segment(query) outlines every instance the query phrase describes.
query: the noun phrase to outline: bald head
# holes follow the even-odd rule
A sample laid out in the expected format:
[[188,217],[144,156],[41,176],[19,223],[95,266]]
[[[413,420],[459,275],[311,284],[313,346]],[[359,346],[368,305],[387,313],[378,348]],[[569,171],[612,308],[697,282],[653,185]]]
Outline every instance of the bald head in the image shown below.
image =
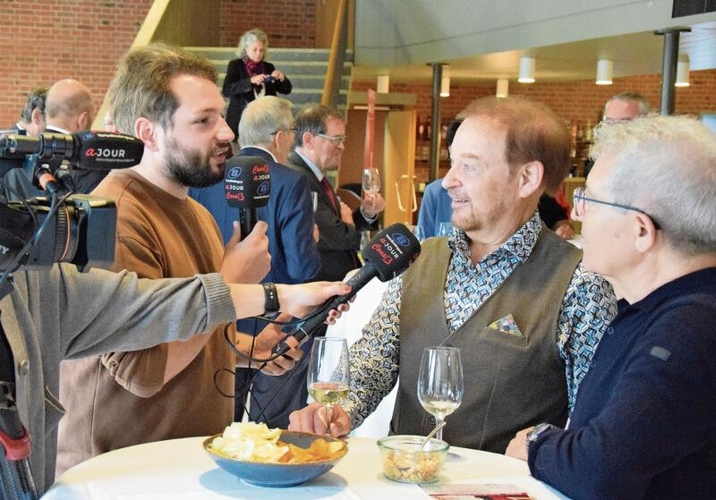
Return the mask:
[[89,129],[95,116],[95,110],[91,93],[88,87],[76,80],[66,79],[57,82],[51,86],[47,94],[46,103],[46,117],[47,125],[64,129],[73,132]]

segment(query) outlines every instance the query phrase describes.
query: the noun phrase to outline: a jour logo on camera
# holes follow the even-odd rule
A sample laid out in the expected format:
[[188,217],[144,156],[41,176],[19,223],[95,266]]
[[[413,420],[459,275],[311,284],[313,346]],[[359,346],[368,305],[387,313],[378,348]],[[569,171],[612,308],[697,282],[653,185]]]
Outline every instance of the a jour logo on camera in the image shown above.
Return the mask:
[[86,157],[102,159],[103,158],[124,158],[126,153],[124,149],[95,148],[94,148],[88,148],[85,153]]

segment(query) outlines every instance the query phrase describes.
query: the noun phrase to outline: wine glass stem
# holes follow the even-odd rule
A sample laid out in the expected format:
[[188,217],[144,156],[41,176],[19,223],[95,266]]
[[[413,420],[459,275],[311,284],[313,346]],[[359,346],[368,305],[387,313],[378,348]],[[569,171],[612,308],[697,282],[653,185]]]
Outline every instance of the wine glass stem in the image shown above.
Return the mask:
[[331,427],[332,413],[333,405],[331,404],[327,404],[325,405],[326,409],[326,435],[330,436],[331,434]]
[[[436,439],[441,440],[443,439],[443,431],[444,427],[442,428],[441,428],[436,432],[435,437]],[[437,426],[442,424],[444,419],[442,419],[436,418],[436,426]]]

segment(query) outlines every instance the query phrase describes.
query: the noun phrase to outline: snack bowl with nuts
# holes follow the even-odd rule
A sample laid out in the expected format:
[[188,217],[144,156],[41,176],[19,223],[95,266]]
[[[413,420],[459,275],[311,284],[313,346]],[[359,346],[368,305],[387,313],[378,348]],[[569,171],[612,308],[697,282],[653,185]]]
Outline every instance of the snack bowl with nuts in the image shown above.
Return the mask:
[[389,479],[401,482],[416,483],[427,483],[437,481],[439,473],[443,466],[449,445],[444,441],[433,438],[428,441],[422,450],[418,450],[425,438],[424,436],[406,435],[394,435],[377,440],[381,455],[384,475]]

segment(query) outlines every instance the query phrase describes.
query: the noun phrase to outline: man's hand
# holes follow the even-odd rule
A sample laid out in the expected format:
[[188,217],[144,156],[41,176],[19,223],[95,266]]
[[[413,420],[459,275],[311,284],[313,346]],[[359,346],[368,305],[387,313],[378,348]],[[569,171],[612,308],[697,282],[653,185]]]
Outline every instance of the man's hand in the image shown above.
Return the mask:
[[340,201],[340,209],[341,219],[346,225],[354,226],[352,211],[349,206],[342,201]]
[[[351,430],[351,422],[347,413],[338,405],[333,406],[332,410],[329,412],[326,407],[315,402],[302,409],[292,412],[289,416],[289,425],[288,430],[324,435],[329,434],[334,437],[346,437]],[[328,422],[328,417],[330,413],[330,422]]]
[[566,240],[572,239],[574,236],[574,230],[569,220],[565,219],[557,222],[553,227],[553,230],[557,235]]
[[[282,325],[268,324],[255,338],[253,357],[259,359],[266,359],[272,356],[271,349],[288,336],[281,331]],[[270,362],[262,369],[262,373],[273,376],[281,375],[294,368],[303,355],[303,351],[295,340],[290,339],[286,342],[292,347],[285,354]],[[281,314],[275,320],[283,322],[290,320],[291,316],[287,314]]]
[[530,427],[518,432],[516,435],[510,442],[504,455],[527,461],[528,457],[527,444],[527,434],[535,427]]
[[[316,307],[321,305],[336,295],[345,295],[350,291],[350,287],[341,282],[327,282],[312,282],[304,284],[290,285],[276,284],[279,300],[280,310],[293,316],[303,318]],[[333,324],[336,319],[340,318],[341,314],[349,309],[348,304],[342,304],[338,310],[331,310],[326,321],[327,324]]]
[[380,193],[365,193],[361,206],[362,213],[367,217],[372,219],[378,215],[384,210],[385,206],[385,201]]
[[271,257],[268,251],[269,242],[266,233],[268,227],[266,223],[259,220],[250,234],[242,242],[240,224],[235,221],[233,234],[226,246],[220,272],[227,283],[241,283],[252,284],[259,283],[270,270]]

